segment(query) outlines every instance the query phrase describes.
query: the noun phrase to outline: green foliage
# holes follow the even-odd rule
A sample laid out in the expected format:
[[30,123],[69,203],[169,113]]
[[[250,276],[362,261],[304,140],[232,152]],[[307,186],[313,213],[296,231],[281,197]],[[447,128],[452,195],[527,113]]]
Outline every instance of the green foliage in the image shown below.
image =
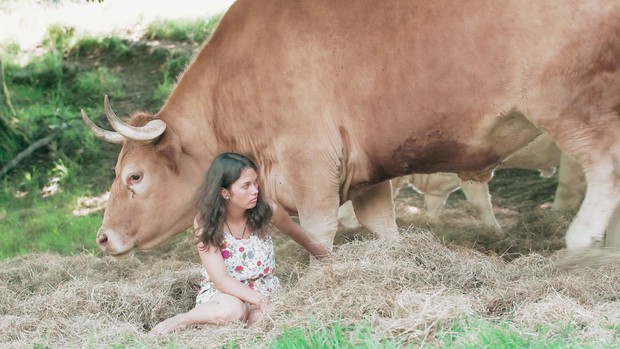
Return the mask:
[[75,80],[75,84],[72,86],[73,96],[72,96],[75,101],[86,100],[98,100],[104,95],[114,91],[115,98],[123,98],[127,96],[127,94],[123,89],[121,81],[119,77],[112,73],[110,69],[106,67],[99,67],[93,71],[89,71],[78,74]]
[[221,16],[215,16],[206,22],[202,20],[198,20],[191,22],[178,22],[166,20],[157,21],[149,25],[146,31],[145,37],[150,40],[162,40],[183,41],[187,41],[196,43],[200,43],[206,40],[211,34],[221,19]]
[[[101,142],[96,142],[79,119],[81,105],[88,104],[95,100],[99,102],[105,93],[120,98],[127,96],[119,77],[106,66],[95,66],[90,69],[77,69],[75,63],[66,58],[72,55],[66,56],[59,48],[67,46],[73,35],[71,31],[53,28],[46,42],[50,49],[46,54],[33,58],[24,66],[17,64],[17,56],[6,56],[10,59],[6,69],[6,77],[17,115],[13,123],[14,128],[23,132],[28,139],[34,141],[44,137],[52,132],[51,128],[63,128],[62,134],[48,147],[43,147],[23,162],[12,177],[18,186],[23,186],[22,176],[30,177],[29,184],[42,187],[46,181],[40,173],[45,174],[48,168],[55,166],[54,162],[61,158],[67,167],[76,168],[79,173],[81,168],[95,170],[91,161],[82,164],[80,160],[99,160],[102,148]],[[103,40],[103,49],[120,55],[128,48],[120,39]],[[3,152],[2,163],[7,163],[28,145],[6,148],[11,150]],[[32,170],[41,167],[42,171]]]
[[63,62],[64,60],[62,52],[54,49],[41,56],[33,57],[29,64],[23,68],[12,65],[7,65],[7,80],[17,84],[25,84],[37,87],[43,89],[57,88],[60,81],[63,75]]
[[111,55],[114,57],[125,58],[131,57],[131,51],[127,43],[127,40],[121,39],[117,37],[106,37],[101,40],[100,45],[104,53]]
[[86,57],[90,55],[97,56],[104,56],[108,59],[128,59],[133,56],[131,48],[127,40],[116,37],[82,37],[73,45],[68,53],[72,58],[77,59],[81,57]]
[[50,50],[64,50],[69,48],[74,40],[75,28],[69,27],[53,26],[48,29],[48,35],[44,40],[42,44]]
[[278,349],[347,348],[355,349],[360,348],[402,348],[401,343],[394,341],[382,339],[367,325],[353,325],[349,326],[340,324],[333,324],[328,326],[318,323],[313,323],[305,328],[294,328],[285,330],[283,334],[271,343],[271,348]]
[[170,93],[174,87],[175,83],[170,76],[166,75],[164,76],[164,80],[160,85],[159,83],[154,93],[154,98],[158,100],[165,100]]
[[2,55],[6,57],[15,57],[19,55],[21,51],[21,47],[17,44],[15,43],[11,43],[4,47],[4,52],[2,52]]
[[157,100],[165,101],[174,87],[179,77],[191,60],[191,56],[186,53],[178,52],[173,52],[166,61],[163,68],[163,82],[158,85],[154,93],[154,98]]

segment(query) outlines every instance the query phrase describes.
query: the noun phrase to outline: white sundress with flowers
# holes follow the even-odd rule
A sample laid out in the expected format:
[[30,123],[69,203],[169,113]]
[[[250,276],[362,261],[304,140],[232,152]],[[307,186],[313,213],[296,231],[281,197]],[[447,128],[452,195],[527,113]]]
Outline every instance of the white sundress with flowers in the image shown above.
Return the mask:
[[[246,239],[238,239],[226,231],[224,233],[224,240],[220,250],[228,272],[230,276],[249,286],[251,288],[267,296],[279,286],[279,279],[274,275],[275,269],[275,258],[273,242],[270,234],[254,234]],[[202,304],[210,300],[218,291],[210,279],[205,268],[202,266],[200,282],[201,287],[196,298],[196,305]]]

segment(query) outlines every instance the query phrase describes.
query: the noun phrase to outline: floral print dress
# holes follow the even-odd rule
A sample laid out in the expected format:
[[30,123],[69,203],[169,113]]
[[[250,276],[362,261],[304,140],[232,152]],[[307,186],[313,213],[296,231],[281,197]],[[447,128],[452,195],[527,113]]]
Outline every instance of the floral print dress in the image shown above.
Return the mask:
[[[254,234],[246,239],[238,239],[228,232],[224,232],[224,240],[220,250],[228,272],[230,276],[249,286],[251,288],[267,296],[279,286],[279,279],[274,275],[275,269],[275,258],[273,242],[270,234]],[[196,298],[196,305],[202,304],[210,300],[218,291],[209,277],[206,269],[202,266],[200,282],[201,287]]]

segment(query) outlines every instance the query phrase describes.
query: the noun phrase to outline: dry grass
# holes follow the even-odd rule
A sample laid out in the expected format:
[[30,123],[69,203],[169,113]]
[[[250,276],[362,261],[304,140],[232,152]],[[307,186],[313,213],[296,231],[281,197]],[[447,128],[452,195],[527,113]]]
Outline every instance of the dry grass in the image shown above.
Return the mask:
[[407,342],[420,341],[433,342],[435,333],[454,319],[473,318],[510,321],[525,329],[547,324],[573,323],[580,337],[611,341],[616,334],[610,328],[620,317],[620,276],[617,272],[618,262],[604,261],[593,267],[561,269],[556,265],[561,253],[545,256],[534,253],[507,262],[496,256],[488,256],[470,249],[442,244],[426,230],[404,230],[400,241],[365,239],[340,245],[332,259],[307,266],[307,254],[278,238],[280,274],[284,282],[282,291],[272,299],[274,309],[269,318],[257,327],[245,328],[238,324],[206,329],[194,328],[165,337],[153,337],[146,334],[156,322],[192,308],[198,281],[198,264],[192,261],[193,247],[186,241],[177,242],[163,254],[147,255],[121,261],[84,255],[68,257],[46,254],[34,254],[3,262],[0,269],[0,347],[26,348],[38,344],[55,348],[101,347],[138,342],[147,347],[160,347],[172,342],[179,347],[217,347],[232,340],[242,347],[265,347],[287,328],[307,326],[308,322],[333,323],[368,323],[381,336]]

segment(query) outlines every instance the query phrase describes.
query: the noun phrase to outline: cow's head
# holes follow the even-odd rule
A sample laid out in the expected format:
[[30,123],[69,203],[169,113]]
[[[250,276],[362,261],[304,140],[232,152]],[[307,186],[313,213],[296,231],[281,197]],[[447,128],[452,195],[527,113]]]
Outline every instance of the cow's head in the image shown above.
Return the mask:
[[102,250],[115,257],[128,257],[136,250],[153,248],[191,226],[193,215],[192,201],[195,189],[201,179],[194,166],[183,157],[180,138],[165,122],[145,113],[134,114],[127,123],[119,119],[113,111],[106,96],[104,103],[105,113],[115,131],[107,131],[96,126],[82,109],[82,119],[96,136],[109,142],[123,144],[115,169],[115,177],[110,190],[110,197],[105,210],[103,221],[97,235],[97,243]]

